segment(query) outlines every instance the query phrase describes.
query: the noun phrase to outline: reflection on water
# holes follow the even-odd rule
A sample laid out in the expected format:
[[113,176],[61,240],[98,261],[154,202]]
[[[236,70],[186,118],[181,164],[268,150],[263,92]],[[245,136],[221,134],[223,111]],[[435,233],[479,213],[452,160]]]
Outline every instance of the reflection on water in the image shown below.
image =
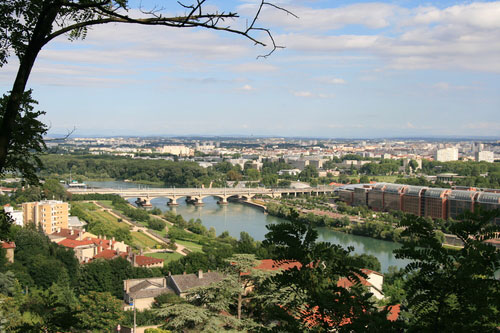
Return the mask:
[[[178,199],[179,206],[175,207],[168,207],[168,198],[156,198],[151,201],[154,207],[158,207],[164,211],[171,210],[177,214],[182,215],[186,220],[199,218],[207,228],[214,227],[218,235],[227,230],[232,237],[239,238],[240,231],[246,231],[255,239],[260,241],[264,239],[267,232],[266,225],[272,223],[277,223],[284,220],[279,218],[263,214],[259,209],[238,203],[230,203],[227,205],[218,205],[215,198],[208,197],[203,200],[204,206],[200,207],[186,204],[184,198]],[[383,273],[386,272],[390,265],[403,267],[409,262],[404,260],[396,259],[391,251],[398,248],[399,244],[334,231],[326,228],[317,228],[320,240],[342,245],[344,247],[351,246],[355,248],[354,252],[359,254],[364,253],[370,254],[376,256],[381,263]]]

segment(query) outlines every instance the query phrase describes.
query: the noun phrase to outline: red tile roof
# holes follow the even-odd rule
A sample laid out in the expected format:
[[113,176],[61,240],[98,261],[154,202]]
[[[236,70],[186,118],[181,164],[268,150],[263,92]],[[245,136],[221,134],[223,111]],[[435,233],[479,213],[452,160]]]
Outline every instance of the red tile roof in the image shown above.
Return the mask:
[[387,317],[388,320],[393,321],[397,320],[399,316],[401,310],[401,306],[400,304],[396,304],[396,305],[389,306],[389,313]]
[[135,258],[135,263],[139,266],[145,266],[155,264],[162,263],[165,261],[162,259],[156,258],[138,255],[136,255]]
[[[78,238],[79,230],[73,230],[64,228],[60,228],[62,229],[58,232],[55,232],[51,234],[51,235],[63,237],[70,239],[75,240]],[[73,232],[73,234],[70,233]]]
[[66,238],[58,243],[60,245],[70,248],[75,248],[79,246],[81,246],[93,244],[94,243],[90,240],[75,240]]
[[14,242],[1,242],[1,247],[5,249],[9,249],[16,248],[16,246]]
[[273,270],[271,271],[280,270],[287,270],[294,267],[300,268],[302,263],[294,261],[286,262],[281,262],[270,259],[265,259],[261,261],[259,265],[255,267],[255,269],[262,270]]
[[94,256],[94,259],[102,258],[105,259],[112,259],[119,255],[118,254],[117,251],[109,249],[106,249],[102,251]]

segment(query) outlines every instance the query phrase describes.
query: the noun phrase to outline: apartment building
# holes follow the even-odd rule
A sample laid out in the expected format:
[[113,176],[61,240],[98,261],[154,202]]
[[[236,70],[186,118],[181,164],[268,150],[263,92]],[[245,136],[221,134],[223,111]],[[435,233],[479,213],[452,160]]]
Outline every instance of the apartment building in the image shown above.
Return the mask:
[[69,205],[65,202],[54,200],[44,200],[44,201],[24,203],[22,204],[24,223],[26,224],[31,223],[35,223],[35,225],[40,226],[46,234],[51,234],[62,228],[68,228]]
[[436,161],[445,162],[450,161],[454,161],[458,160],[458,149],[456,148],[445,148],[443,149],[439,149],[436,151],[435,158]]

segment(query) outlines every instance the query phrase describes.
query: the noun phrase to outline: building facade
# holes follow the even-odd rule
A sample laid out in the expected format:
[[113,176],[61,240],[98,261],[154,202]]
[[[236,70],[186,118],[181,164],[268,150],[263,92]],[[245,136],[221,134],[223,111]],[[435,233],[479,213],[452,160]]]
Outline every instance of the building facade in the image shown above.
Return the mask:
[[55,200],[45,200],[45,201],[22,203],[24,224],[33,223],[37,226],[41,227],[46,234],[51,234],[62,228],[68,228],[69,207],[68,203]]
[[454,161],[458,160],[458,149],[456,148],[445,148],[443,149],[439,149],[436,151],[435,160],[441,162]]

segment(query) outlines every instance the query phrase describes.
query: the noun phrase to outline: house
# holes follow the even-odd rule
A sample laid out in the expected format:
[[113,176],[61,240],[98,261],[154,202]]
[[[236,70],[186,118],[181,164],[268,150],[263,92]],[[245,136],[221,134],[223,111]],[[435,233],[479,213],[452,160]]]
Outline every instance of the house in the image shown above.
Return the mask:
[[191,289],[196,287],[207,286],[213,283],[221,281],[224,277],[221,273],[217,272],[211,272],[209,271],[205,273],[200,269],[197,274],[191,274],[171,275],[167,276],[167,284],[178,296],[185,297],[186,293]]
[[215,282],[222,280],[224,276],[220,273],[216,272],[207,272],[203,273],[201,270],[196,274],[190,274],[170,275],[166,277],[152,278],[134,279],[124,280],[124,294],[125,310],[129,310],[133,308],[131,304],[134,304],[136,309],[139,310],[150,308],[154,301],[154,298],[165,293],[174,293],[184,298],[188,290],[196,287],[207,286]]
[[[359,280],[361,284],[367,288],[369,292],[373,294],[375,298],[379,299],[379,300],[384,298],[384,295],[382,291],[383,281],[384,276],[380,273],[372,270],[366,269],[361,269],[362,272],[367,275],[366,279],[360,276],[359,275]],[[342,287],[348,289],[355,284],[355,281],[351,281],[350,279],[344,277],[339,279],[337,286]]]
[[[383,299],[384,295],[382,291],[384,275],[378,272],[368,269],[361,269],[362,272],[367,275],[366,279],[360,276],[359,277],[360,283],[364,286],[368,288],[369,292],[373,294],[377,299]],[[287,270],[295,267],[299,269],[302,267],[301,262],[291,261],[283,262],[277,261],[270,259],[261,260],[259,265],[255,267],[255,269],[272,271],[279,270]],[[352,281],[347,278],[340,278],[337,285],[348,289],[357,282]],[[249,274],[247,273],[242,273],[242,275]]]
[[134,305],[137,310],[141,310],[150,308],[154,301],[154,298],[162,294],[169,293],[175,293],[171,288],[167,286],[167,279],[163,276],[158,278],[134,279],[124,280],[124,294],[125,310],[131,310]]
[[9,263],[14,263],[14,253],[16,246],[14,242],[0,242],[2,248],[6,250],[6,257]]

